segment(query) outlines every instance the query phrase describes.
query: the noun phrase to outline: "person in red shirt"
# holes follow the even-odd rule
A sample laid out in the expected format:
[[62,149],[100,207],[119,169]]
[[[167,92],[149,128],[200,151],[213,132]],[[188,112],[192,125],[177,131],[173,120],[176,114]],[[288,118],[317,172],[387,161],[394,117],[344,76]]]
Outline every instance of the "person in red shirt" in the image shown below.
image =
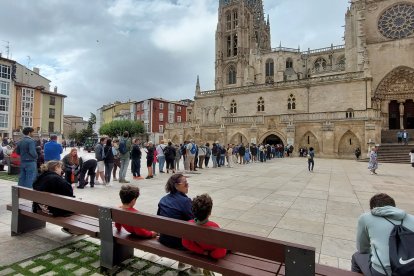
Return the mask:
[[[139,212],[134,207],[136,201],[140,194],[139,188],[134,186],[128,185],[123,185],[120,190],[119,194],[122,204],[120,207],[121,209],[133,212]],[[147,238],[153,238],[157,236],[157,232],[147,230],[143,228],[135,227],[123,224],[117,223],[116,221],[115,226],[119,232],[123,228],[128,232],[137,236]]]
[[[188,221],[195,223],[204,227],[213,227],[220,228],[218,224],[212,221],[208,221],[211,214],[213,203],[211,197],[207,194],[203,194],[194,198],[192,202],[192,209],[195,219]],[[226,254],[227,250],[223,248],[218,248],[214,246],[203,243],[188,240],[183,238],[182,241],[182,245],[189,250],[196,253],[209,256],[215,259],[223,258]]]

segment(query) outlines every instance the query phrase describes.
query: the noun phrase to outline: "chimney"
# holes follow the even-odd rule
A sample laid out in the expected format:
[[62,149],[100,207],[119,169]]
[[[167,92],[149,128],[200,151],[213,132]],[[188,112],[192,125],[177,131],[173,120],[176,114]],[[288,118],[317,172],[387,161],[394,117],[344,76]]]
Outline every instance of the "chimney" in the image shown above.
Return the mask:
[[36,67],[33,67],[33,71],[38,74],[40,75],[40,69]]
[[56,85],[54,88],[54,92],[57,93],[58,89],[58,87]]

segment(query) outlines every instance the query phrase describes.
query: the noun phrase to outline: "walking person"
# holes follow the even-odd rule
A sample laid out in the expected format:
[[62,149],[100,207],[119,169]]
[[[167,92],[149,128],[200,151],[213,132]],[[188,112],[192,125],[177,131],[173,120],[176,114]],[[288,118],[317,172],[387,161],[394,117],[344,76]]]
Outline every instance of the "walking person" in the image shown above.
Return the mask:
[[357,158],[358,160],[361,154],[361,151],[359,147],[357,147],[355,151],[356,160]]
[[218,164],[217,160],[218,160],[219,151],[218,147],[216,143],[213,143],[212,146],[212,159],[211,157],[213,164],[213,168],[217,168]]
[[104,172],[105,168],[104,159],[104,146],[106,142],[106,138],[105,137],[101,137],[99,142],[95,147],[95,159],[97,160],[97,164],[96,183],[99,184],[99,177],[100,177],[103,183],[101,184],[105,185],[105,177]]
[[402,137],[404,145],[408,145],[408,133],[405,129],[402,134]]
[[397,142],[399,145],[402,141],[402,133],[403,132],[399,131],[397,133]]
[[313,172],[314,164],[314,149],[315,148],[311,147],[309,149],[308,155],[307,153],[308,159],[308,170],[311,172]]
[[370,169],[371,175],[376,174],[376,169],[378,168],[377,151],[377,147],[372,147],[371,150],[370,154],[370,158],[368,167],[369,171]]
[[16,152],[20,157],[20,173],[19,177],[18,186],[21,186],[31,188],[33,187],[33,183],[37,176],[37,160],[38,156],[36,150],[36,144],[32,137],[34,129],[30,127],[23,128],[23,138],[17,143]]
[[143,178],[140,173],[141,165],[141,158],[142,154],[139,144],[140,146],[140,140],[138,139],[134,139],[131,152],[131,171],[134,179],[138,180]]
[[112,174],[113,172],[113,179],[114,181],[118,181],[117,174],[116,175],[118,167],[120,170],[120,160],[119,145],[119,141],[118,139],[114,139],[113,142],[112,150],[114,158],[114,164]]
[[410,158],[410,162],[413,168],[414,166],[414,149],[412,149],[409,154]]
[[111,139],[107,139],[106,144],[104,148],[104,152],[105,176],[105,182],[107,186],[111,186],[110,182],[111,178],[112,171],[114,166],[114,157],[112,147],[113,147]]
[[129,138],[129,133],[128,131],[124,131],[123,136],[120,141],[119,147],[120,157],[120,165],[121,163],[119,174],[119,183],[131,183],[127,180],[126,179],[126,175],[129,164],[131,147],[131,142]]

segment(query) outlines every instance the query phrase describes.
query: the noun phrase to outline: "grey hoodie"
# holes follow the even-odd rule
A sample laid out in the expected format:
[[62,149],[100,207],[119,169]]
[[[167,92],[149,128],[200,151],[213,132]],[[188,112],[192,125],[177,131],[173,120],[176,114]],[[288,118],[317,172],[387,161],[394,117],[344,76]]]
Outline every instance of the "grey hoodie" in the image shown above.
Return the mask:
[[414,232],[414,216],[408,214],[404,211],[395,207],[389,206],[382,207],[378,207],[371,210],[372,211],[361,215],[358,221],[357,236],[357,248],[360,253],[365,254],[370,253],[371,257],[372,267],[380,273],[386,275],[375,253],[374,246],[382,263],[386,267],[388,275],[391,275],[391,270],[389,256],[389,248],[388,244],[389,236],[394,226],[383,217],[385,217],[396,224],[400,224],[400,221],[403,220],[403,225]]

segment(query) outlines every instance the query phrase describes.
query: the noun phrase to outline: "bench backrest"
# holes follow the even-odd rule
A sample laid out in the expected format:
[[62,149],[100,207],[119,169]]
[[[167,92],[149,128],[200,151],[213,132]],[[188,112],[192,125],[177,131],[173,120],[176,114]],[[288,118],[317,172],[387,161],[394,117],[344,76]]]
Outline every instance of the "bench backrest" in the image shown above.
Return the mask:
[[315,248],[287,242],[238,232],[224,229],[202,227],[192,223],[164,217],[147,214],[131,212],[113,208],[111,211],[113,221],[133,226],[141,227],[161,233],[183,238],[199,242],[207,243],[216,246],[228,249],[233,251],[247,254],[273,261],[287,263],[288,255],[295,252],[301,252],[310,255],[314,264]]
[[12,208],[18,208],[19,203],[19,199],[24,199],[43,204],[50,206],[55,207],[73,212],[79,214],[87,215],[92,217],[99,218],[99,210],[100,206],[95,204],[84,202],[78,199],[59,195],[46,192],[36,191],[32,189],[24,187],[18,186],[12,186]]

